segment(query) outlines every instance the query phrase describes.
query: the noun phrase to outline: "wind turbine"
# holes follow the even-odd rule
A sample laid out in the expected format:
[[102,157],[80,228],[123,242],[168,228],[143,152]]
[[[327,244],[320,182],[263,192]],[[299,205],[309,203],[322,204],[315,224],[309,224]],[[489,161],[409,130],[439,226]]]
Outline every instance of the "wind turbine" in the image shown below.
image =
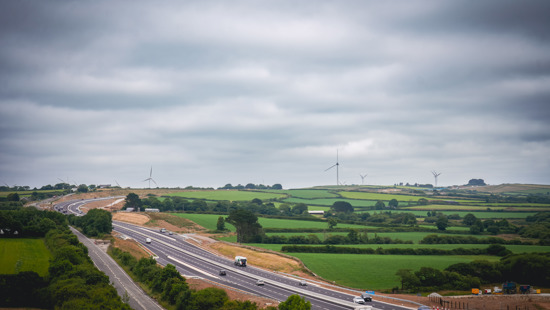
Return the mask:
[[152,177],[152,167],[151,165],[150,174],[149,178],[148,178],[144,180],[143,181],[143,182],[148,181],[149,181],[149,189],[151,188],[150,185],[150,184],[152,180],[154,184],[155,182],[155,186],[156,184],[158,188],[158,185]]
[[364,180],[367,175],[368,177],[368,174],[363,175],[359,174],[362,180],[362,186],[364,184]]
[[339,170],[338,153],[338,149],[337,152],[337,159],[336,163],[332,166],[324,170],[327,171],[333,168],[334,167],[336,167],[336,173],[337,185],[340,185],[339,180]]
[[432,171],[432,173],[435,179],[435,188],[437,188],[437,179],[440,174],[441,176],[441,173],[437,173],[436,171]]
[[117,185],[117,186],[121,188],[121,187],[117,181],[116,179],[115,182]]

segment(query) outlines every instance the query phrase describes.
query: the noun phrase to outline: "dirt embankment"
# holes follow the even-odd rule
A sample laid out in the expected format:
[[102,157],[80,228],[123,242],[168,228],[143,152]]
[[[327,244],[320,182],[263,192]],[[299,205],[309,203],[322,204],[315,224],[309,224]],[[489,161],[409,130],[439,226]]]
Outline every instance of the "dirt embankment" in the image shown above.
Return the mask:
[[[118,212],[113,214],[114,219],[142,225],[162,227],[175,232],[198,232],[192,236],[196,244],[213,252],[231,259],[237,255],[246,256],[251,265],[269,270],[281,272],[312,280],[322,282],[323,280],[313,275],[300,261],[277,252],[215,241],[207,236],[199,233],[205,229],[197,225],[184,222],[180,223],[175,221],[181,221],[181,218],[170,220],[169,215],[154,213],[136,213]],[[550,297],[545,295],[518,295],[445,297],[441,299],[424,297],[415,295],[385,294],[377,293],[374,298],[378,300],[415,309],[418,307],[417,303],[440,309],[467,309],[472,310],[476,309],[485,310],[519,310],[550,309]],[[222,287],[232,299],[253,301],[264,308],[268,304],[275,304],[272,300],[255,297],[245,293]],[[204,281],[193,279],[187,279],[192,288],[199,289],[215,285]],[[391,297],[411,301],[409,302],[383,297]]]

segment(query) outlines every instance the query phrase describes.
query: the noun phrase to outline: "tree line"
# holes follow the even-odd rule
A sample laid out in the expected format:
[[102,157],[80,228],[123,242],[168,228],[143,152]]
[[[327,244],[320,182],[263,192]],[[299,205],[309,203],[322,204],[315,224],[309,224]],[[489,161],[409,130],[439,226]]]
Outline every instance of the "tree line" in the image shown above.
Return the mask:
[[479,248],[466,249],[462,248],[457,248],[449,250],[430,248],[389,248],[385,249],[381,248],[374,249],[370,248],[342,247],[337,247],[332,245],[318,246],[288,245],[281,248],[281,252],[296,253],[320,253],[343,254],[366,254],[389,255],[437,255],[441,256],[452,255],[487,255],[504,256],[510,254],[511,252],[501,245],[491,245],[485,249]]
[[[249,301],[230,300],[227,294],[224,290],[218,288],[212,287],[199,290],[194,290],[190,288],[186,280],[176,269],[174,265],[168,264],[164,268],[160,267],[153,258],[142,258],[138,260],[129,253],[113,247],[109,247],[109,252],[117,261],[133,273],[138,280],[149,288],[157,298],[165,302],[179,310],[193,310],[198,309],[221,310],[254,310],[259,309],[258,305]],[[296,295],[292,295],[285,301],[279,304],[278,308],[272,307],[267,307],[268,310],[282,309],[311,309],[311,304],[300,297]]]
[[58,225],[46,233],[44,240],[47,248],[52,254],[47,276],[41,277],[35,271],[20,272],[14,275],[0,275],[0,305],[10,307],[34,307],[44,309],[131,309],[127,304],[123,303],[114,287],[110,285],[109,278],[95,267],[88,255],[87,249],[65,225]]
[[423,267],[419,270],[414,272],[409,269],[401,269],[397,271],[396,275],[400,277],[401,285],[401,289],[413,292],[425,291],[448,290],[469,290],[472,288],[479,288],[483,284],[487,285],[512,281],[520,283],[545,287],[550,287],[550,253],[523,253],[519,254],[508,255],[502,258],[497,262],[491,262],[483,260],[478,260],[467,263],[460,263],[452,265],[443,270],[439,270],[431,267]]

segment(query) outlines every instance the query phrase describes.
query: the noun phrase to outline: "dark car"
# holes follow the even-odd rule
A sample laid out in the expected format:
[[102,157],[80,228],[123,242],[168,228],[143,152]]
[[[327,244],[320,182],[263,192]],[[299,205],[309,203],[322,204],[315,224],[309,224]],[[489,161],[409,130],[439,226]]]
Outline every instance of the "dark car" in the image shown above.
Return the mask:
[[226,270],[220,270],[219,273],[219,275],[225,276],[226,274]]
[[372,301],[372,296],[370,294],[364,293],[360,296],[364,299],[365,303],[367,301],[371,302],[369,301]]

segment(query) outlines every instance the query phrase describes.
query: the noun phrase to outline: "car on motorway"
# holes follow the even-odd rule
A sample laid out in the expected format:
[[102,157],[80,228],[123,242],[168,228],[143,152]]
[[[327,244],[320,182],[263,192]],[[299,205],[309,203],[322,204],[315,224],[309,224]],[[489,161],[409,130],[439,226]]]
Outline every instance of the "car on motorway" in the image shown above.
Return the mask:
[[372,297],[371,295],[367,293],[363,293],[361,296],[365,302],[369,301],[370,302],[372,301]]
[[226,270],[223,270],[223,269],[219,271],[219,275],[225,276],[226,274]]
[[265,284],[264,281],[265,280],[259,279],[256,281],[256,285],[261,286],[259,285],[264,285]]
[[359,304],[364,304],[365,302],[365,300],[360,296],[355,297],[353,298],[353,302]]
[[307,286],[307,282],[305,280],[301,280],[299,283],[300,286]]

